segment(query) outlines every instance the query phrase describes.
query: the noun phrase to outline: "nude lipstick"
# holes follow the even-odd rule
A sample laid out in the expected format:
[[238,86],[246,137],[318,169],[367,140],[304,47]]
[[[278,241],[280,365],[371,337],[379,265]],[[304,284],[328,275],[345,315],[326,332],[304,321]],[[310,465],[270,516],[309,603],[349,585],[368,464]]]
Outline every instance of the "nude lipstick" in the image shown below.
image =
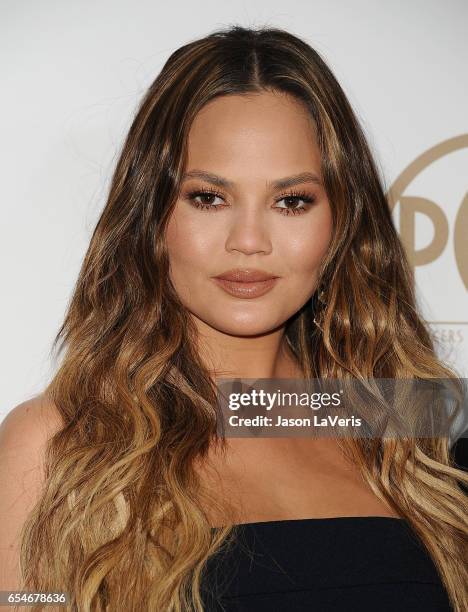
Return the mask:
[[256,269],[231,269],[212,278],[220,287],[233,296],[245,299],[249,299],[263,296],[275,286],[279,277],[264,271]]

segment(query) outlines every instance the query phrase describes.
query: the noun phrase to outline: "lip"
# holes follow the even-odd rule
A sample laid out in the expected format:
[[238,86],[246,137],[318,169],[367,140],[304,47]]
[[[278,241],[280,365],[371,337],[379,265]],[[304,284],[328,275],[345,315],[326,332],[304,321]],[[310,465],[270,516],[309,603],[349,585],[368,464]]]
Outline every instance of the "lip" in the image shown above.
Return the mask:
[[234,269],[221,274],[212,278],[220,287],[233,296],[245,299],[250,299],[260,297],[270,291],[276,284],[279,278],[271,274],[261,270],[251,269]]
[[244,268],[245,269],[232,269],[222,273],[216,276],[215,278],[229,281],[245,283],[249,283],[269,280],[275,278],[279,278],[275,275],[261,270],[252,268],[248,269]]

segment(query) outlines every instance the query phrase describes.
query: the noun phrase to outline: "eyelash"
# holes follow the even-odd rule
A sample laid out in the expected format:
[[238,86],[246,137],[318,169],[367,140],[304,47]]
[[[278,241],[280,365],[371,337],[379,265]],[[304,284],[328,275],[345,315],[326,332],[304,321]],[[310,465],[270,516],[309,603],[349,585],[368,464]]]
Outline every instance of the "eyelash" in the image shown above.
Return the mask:
[[[213,188],[204,188],[191,191],[187,193],[186,197],[192,205],[199,209],[207,210],[215,212],[224,207],[220,205],[207,204],[195,201],[195,198],[204,195],[212,195],[223,199],[223,195]],[[293,190],[283,196],[275,201],[279,202],[285,199],[293,198],[303,200],[307,205],[311,205],[316,201],[316,196],[310,196],[307,192]],[[280,212],[282,214],[286,216],[302,214],[308,211],[308,206],[303,206],[300,208],[277,208]]]

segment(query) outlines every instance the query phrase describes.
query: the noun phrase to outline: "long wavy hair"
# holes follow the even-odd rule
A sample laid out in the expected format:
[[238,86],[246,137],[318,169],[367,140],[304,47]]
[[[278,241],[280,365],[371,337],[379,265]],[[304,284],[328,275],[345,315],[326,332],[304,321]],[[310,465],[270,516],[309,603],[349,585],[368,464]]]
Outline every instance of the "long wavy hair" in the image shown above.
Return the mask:
[[[437,358],[428,326],[417,311],[413,274],[391,217],[390,206],[363,131],[339,83],[318,52],[295,35],[277,28],[249,28],[233,25],[181,46],[170,56],[142,100],[121,150],[104,209],[96,225],[62,324],[53,343],[63,357],[44,393],[61,415],[63,426],[47,443],[46,478],[43,493],[23,528],[20,562],[25,589],[49,591],[59,588],[70,592],[72,610],[156,610],[173,611],[202,610],[201,584],[208,559],[233,539],[236,524],[212,528],[201,501],[229,509],[203,489],[197,466],[207,459],[210,446],[226,447],[217,427],[216,388],[197,351],[197,336],[194,324],[170,282],[165,230],[179,192],[187,156],[187,136],[194,117],[206,103],[220,96],[276,91],[292,95],[306,106],[316,126],[324,183],[333,214],[333,236],[318,277],[327,297],[316,326],[312,299],[286,323],[285,336],[306,378],[458,378],[457,373]],[[434,561],[457,612],[468,610],[466,551],[468,502],[462,486],[468,484],[468,475],[453,462],[448,436],[403,439],[343,438],[339,440],[377,496],[409,521]]]

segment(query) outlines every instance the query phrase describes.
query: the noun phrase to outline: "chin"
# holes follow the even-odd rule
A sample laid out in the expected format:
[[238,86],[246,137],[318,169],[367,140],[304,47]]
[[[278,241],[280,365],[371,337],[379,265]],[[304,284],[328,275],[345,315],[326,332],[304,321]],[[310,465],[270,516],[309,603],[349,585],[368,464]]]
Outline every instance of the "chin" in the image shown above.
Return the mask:
[[263,319],[259,314],[255,317],[231,317],[228,319],[225,317],[221,320],[212,321],[207,323],[212,327],[217,328],[220,332],[236,336],[243,336],[245,337],[269,333],[279,326],[281,322],[272,319],[270,312]]

